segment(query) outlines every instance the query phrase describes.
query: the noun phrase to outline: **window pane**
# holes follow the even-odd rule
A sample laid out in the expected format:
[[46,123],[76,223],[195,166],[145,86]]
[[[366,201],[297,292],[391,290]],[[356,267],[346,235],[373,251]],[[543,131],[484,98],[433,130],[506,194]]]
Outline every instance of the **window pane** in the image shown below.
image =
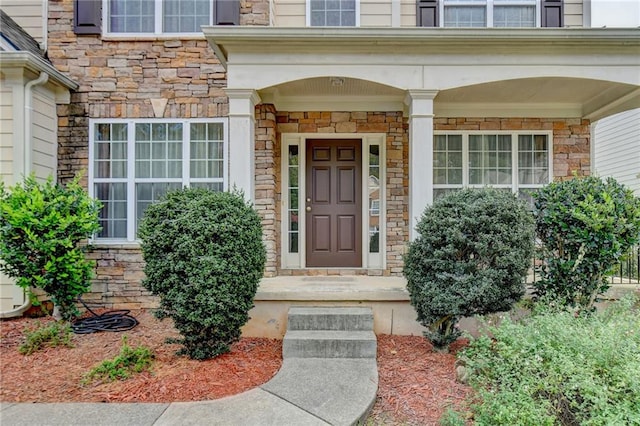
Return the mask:
[[518,145],[520,149],[518,155],[518,166],[519,172],[518,174],[519,184],[543,185],[549,182],[549,166],[548,137],[545,135],[519,135],[519,140]]
[[97,178],[127,178],[127,160],[126,127],[121,124],[115,124],[101,123],[94,126],[95,133],[94,150],[93,156],[94,160],[93,164],[94,168],[93,176]]
[[126,232],[127,210],[126,183],[96,183],[94,186],[95,197],[103,203],[99,213],[99,223],[102,228],[98,235],[101,238],[126,238]]
[[154,0],[110,0],[109,5],[109,32],[132,33],[142,33],[147,32],[154,33]]
[[483,6],[445,6],[444,13],[444,27],[486,27],[486,8]]
[[433,174],[434,184],[462,184],[462,135],[436,135],[434,146]]
[[191,178],[208,178],[210,179],[223,177],[223,143],[222,139],[221,123],[193,123],[190,129],[191,133],[190,156],[190,170]]
[[494,8],[494,27],[535,27],[535,6],[511,5],[513,6],[500,6],[496,5]]
[[177,190],[181,188],[181,183],[171,183],[159,182],[157,183],[137,183],[136,186],[135,202],[136,216],[136,234],[138,228],[140,219],[142,218],[147,207],[161,198],[170,190]]
[[209,24],[211,0],[165,0],[163,12],[163,32],[187,32],[189,33],[200,32],[201,25]]
[[356,13],[355,15],[356,4],[355,0],[311,0],[310,7],[310,22],[311,26],[355,26],[356,22]]
[[469,183],[473,185],[484,185],[511,184],[512,179],[511,174],[512,160],[510,135],[469,135]]

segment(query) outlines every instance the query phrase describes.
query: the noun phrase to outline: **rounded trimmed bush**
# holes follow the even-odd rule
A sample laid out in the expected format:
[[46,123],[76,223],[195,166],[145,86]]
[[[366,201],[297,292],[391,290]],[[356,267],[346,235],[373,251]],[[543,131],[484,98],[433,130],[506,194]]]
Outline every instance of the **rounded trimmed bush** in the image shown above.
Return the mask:
[[407,279],[411,302],[418,315],[418,321],[427,328],[425,335],[437,347],[446,347],[460,335],[456,325],[460,318],[476,315],[509,310],[525,294],[525,278],[533,257],[534,226],[532,216],[523,202],[517,199],[512,193],[489,188],[479,189],[464,189],[450,193],[438,199],[426,209],[417,226],[418,236],[410,245],[405,260],[404,273]]
[[146,264],[143,285],[160,298],[160,308],[157,313],[160,318],[170,316],[181,334],[183,347],[179,353],[185,354],[194,359],[208,359],[229,351],[231,344],[240,339],[242,325],[246,324],[266,261],[266,252],[262,240],[261,220],[255,210],[244,199],[241,193],[214,192],[204,189],[187,189],[169,192],[163,200],[148,207],[142,220],[138,234],[142,241],[142,251]]
[[535,285],[537,295],[559,304],[589,311],[599,295],[605,292],[610,286],[607,276],[621,259],[640,239],[640,198],[635,197],[632,191],[612,178],[602,179],[592,176],[550,183],[535,193],[535,215],[537,236],[542,243],[542,277]]

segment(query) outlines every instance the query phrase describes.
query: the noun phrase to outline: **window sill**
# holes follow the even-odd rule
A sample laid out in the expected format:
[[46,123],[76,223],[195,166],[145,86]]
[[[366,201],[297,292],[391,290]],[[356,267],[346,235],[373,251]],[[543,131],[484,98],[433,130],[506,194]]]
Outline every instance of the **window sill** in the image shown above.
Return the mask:
[[98,240],[100,241],[93,241],[88,244],[89,250],[112,249],[122,249],[139,250],[141,247],[139,241],[132,241],[134,242],[116,240],[112,241]]
[[182,40],[206,40],[204,34],[200,33],[185,33],[151,34],[136,34],[134,33],[118,34],[109,33],[111,34],[102,34],[102,41],[159,41]]

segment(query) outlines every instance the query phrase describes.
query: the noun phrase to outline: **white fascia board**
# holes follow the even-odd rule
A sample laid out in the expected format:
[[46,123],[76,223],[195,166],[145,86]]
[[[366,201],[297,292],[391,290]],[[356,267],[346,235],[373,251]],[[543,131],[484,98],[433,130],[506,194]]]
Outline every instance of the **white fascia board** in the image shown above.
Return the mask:
[[76,90],[79,86],[79,85],[56,69],[49,63],[30,52],[21,51],[13,52],[8,52],[4,51],[0,53],[0,60],[3,69],[16,68],[27,69],[35,73],[46,72],[49,76],[49,81],[54,82],[66,89]]
[[343,28],[326,28],[316,27],[304,28],[241,26],[206,26],[202,28],[206,38],[219,56],[221,62],[226,64],[232,52],[247,51],[256,53],[265,52],[304,52],[329,50],[335,52],[364,52],[391,53],[398,49],[421,50],[445,49],[449,53],[462,52],[494,52],[496,48],[518,51],[533,49],[538,51],[545,46],[547,50],[558,51],[568,48],[582,48],[592,52],[615,48],[637,53],[640,51],[640,32],[633,28],[625,29],[604,28],[520,29],[487,28],[477,29],[404,27],[368,28],[355,27]]

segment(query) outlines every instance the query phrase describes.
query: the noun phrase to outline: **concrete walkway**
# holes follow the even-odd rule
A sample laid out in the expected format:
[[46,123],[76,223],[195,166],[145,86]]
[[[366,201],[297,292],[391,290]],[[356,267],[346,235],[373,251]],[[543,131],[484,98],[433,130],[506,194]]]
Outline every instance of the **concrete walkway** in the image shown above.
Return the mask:
[[362,359],[290,358],[283,361],[282,367],[273,379],[260,387],[241,394],[212,401],[163,403],[0,403],[0,426],[58,425],[62,426],[81,425],[101,426],[194,425],[257,426],[280,425],[353,425],[364,418],[375,400],[378,382],[376,359]]

